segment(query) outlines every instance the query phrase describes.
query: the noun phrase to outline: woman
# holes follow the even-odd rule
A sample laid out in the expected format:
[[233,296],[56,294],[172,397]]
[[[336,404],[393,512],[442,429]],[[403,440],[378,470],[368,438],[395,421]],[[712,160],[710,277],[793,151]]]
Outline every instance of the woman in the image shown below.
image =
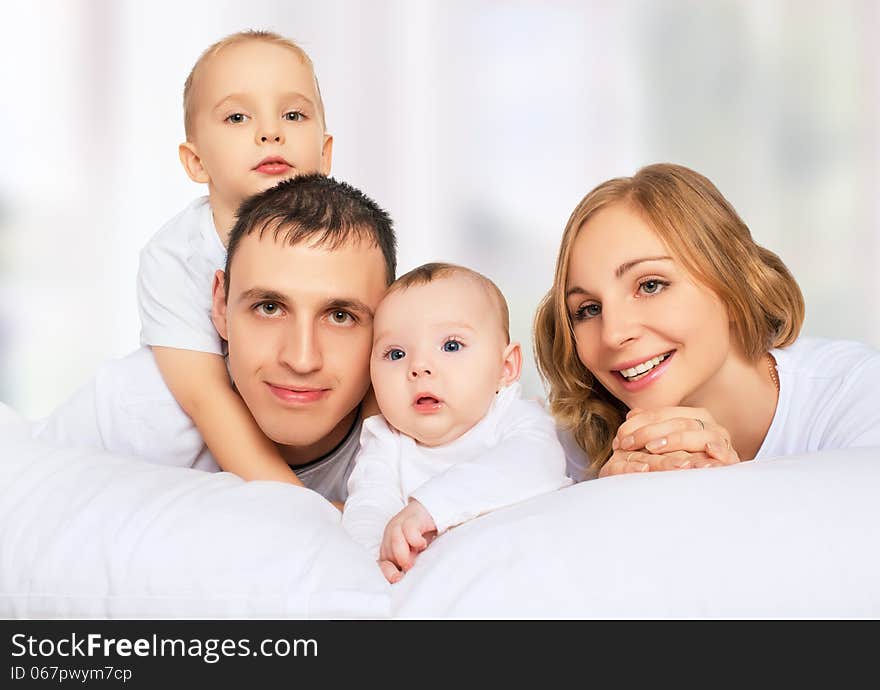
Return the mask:
[[535,324],[535,351],[540,372],[550,386],[550,409],[586,454],[581,478],[629,472],[723,465],[751,459],[858,446],[880,446],[880,353],[860,343],[798,338],[804,315],[803,297],[797,283],[778,256],[756,244],[734,209],[707,178],[683,166],[659,164],[643,168],[633,177],[608,180],[589,193],[574,210],[563,234],[553,286],[539,307]]

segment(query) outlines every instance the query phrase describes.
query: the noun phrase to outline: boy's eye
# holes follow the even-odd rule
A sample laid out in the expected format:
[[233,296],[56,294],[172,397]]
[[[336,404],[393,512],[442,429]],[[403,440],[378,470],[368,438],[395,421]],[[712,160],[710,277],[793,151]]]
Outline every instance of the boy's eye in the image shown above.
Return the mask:
[[459,341],[453,340],[449,340],[444,343],[442,347],[443,351],[448,352],[456,352],[461,349],[462,345]]
[[386,353],[386,358],[392,361],[397,361],[405,357],[405,352],[398,348],[390,348]]
[[303,113],[299,111],[291,111],[284,114],[284,119],[291,121],[299,121],[304,119],[305,117]]
[[248,116],[241,113],[234,113],[225,118],[228,122],[235,124],[239,124],[248,120]]

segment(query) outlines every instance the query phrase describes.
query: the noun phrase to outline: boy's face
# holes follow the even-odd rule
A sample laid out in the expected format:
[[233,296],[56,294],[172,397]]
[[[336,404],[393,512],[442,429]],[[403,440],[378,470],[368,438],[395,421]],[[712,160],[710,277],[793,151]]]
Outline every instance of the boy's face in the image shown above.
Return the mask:
[[201,66],[194,84],[193,103],[193,129],[190,142],[181,145],[194,153],[193,170],[187,165],[187,171],[196,181],[208,183],[213,203],[235,210],[245,198],[303,172],[329,174],[333,141],[325,132],[318,106],[317,88],[312,70],[290,48],[260,40],[250,40],[227,46]]
[[267,232],[261,240],[256,233],[243,237],[233,258],[228,299],[224,300],[221,271],[214,292],[214,322],[221,336],[228,341],[230,372],[238,390],[263,432],[273,441],[289,448],[281,450],[290,462],[304,462],[329,452],[344,438],[369,387],[369,363],[374,311],[386,289],[384,260],[380,248],[357,241],[332,250],[306,244],[284,245]]
[[375,336],[370,364],[372,381],[380,409],[390,424],[423,445],[437,446],[457,439],[485,416],[499,387],[517,378],[519,371],[509,372],[509,352],[517,344],[507,345],[498,306],[484,286],[465,274],[452,274],[429,283],[393,292],[383,300],[376,313]]

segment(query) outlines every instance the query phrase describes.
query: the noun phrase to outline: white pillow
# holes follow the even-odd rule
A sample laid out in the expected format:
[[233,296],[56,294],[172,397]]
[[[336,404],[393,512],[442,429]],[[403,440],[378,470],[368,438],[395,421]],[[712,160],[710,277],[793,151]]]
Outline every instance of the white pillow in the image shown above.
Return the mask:
[[0,617],[41,618],[377,618],[389,615],[390,591],[373,560],[342,531],[339,512],[313,491],[275,482],[245,482],[233,475],[162,466],[80,449],[58,448],[29,439],[25,423],[0,403]]
[[745,463],[725,468],[631,475],[585,482],[476,519],[441,535],[417,560],[415,566],[393,589],[393,615],[402,618],[448,617],[489,618],[774,618],[879,617],[880,607],[880,449],[819,452],[813,455]]

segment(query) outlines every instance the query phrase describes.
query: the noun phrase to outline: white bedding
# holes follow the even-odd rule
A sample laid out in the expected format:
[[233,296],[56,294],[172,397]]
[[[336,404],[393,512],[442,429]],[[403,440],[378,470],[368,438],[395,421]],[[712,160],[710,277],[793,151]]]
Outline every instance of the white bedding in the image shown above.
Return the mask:
[[341,529],[338,513],[311,491],[271,482],[246,483],[233,476],[158,465],[81,450],[53,448],[30,439],[24,422],[0,403],[0,617],[143,618],[378,618],[473,617],[508,618],[879,617],[880,609],[880,450],[836,451],[715,469],[618,477],[583,483],[471,521],[439,537],[398,585],[389,588],[371,559]]

